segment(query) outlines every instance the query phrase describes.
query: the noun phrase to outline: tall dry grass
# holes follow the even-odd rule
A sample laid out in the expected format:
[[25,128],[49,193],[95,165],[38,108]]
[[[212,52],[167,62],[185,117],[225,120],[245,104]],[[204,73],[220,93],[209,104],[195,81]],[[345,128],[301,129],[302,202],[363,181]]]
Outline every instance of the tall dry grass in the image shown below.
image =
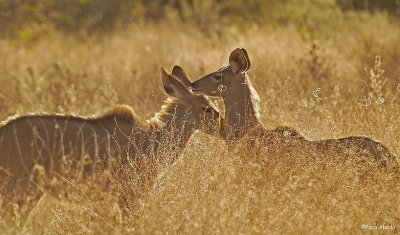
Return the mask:
[[[203,34],[195,29],[183,26],[150,25],[100,37],[89,37],[83,40],[68,36],[55,34],[34,43],[29,43],[4,39],[0,40],[0,120],[17,113],[45,111],[74,113],[85,115],[98,112],[118,103],[125,103],[132,106],[138,115],[146,119],[159,109],[165,97],[160,82],[159,65],[169,68],[179,63],[195,80],[228,62],[229,51],[237,47],[244,47],[249,53],[252,65],[249,75],[261,98],[261,120],[267,128],[273,128],[280,124],[289,123],[307,138],[314,140],[354,135],[366,135],[380,141],[392,151],[400,162],[400,118],[398,114],[400,103],[400,46],[400,28],[382,18],[377,25],[373,20],[344,29],[331,37],[318,37],[313,40],[305,39],[294,28],[230,28],[218,35]],[[135,168],[128,164],[117,174],[102,171],[87,179],[76,178],[69,174],[38,177],[26,195],[0,195],[0,231],[7,234],[26,233],[30,234],[47,233],[227,233],[362,233],[361,225],[393,225],[400,229],[400,181],[382,169],[359,166],[356,158],[338,161],[341,156],[322,156],[292,151],[275,146],[259,146],[253,149],[229,150],[222,141],[201,133],[196,133],[180,158],[172,166],[162,162],[147,167],[153,174],[143,183],[134,178]]]

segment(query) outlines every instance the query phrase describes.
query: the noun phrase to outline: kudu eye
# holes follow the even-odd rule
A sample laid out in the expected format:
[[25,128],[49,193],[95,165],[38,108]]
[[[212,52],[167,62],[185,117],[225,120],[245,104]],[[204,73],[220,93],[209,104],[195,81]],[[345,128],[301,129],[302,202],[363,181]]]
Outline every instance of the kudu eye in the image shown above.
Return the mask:
[[208,113],[212,112],[211,108],[209,107],[204,107],[203,110],[204,111]]
[[219,75],[214,75],[213,78],[217,81],[221,80],[221,77],[223,76]]

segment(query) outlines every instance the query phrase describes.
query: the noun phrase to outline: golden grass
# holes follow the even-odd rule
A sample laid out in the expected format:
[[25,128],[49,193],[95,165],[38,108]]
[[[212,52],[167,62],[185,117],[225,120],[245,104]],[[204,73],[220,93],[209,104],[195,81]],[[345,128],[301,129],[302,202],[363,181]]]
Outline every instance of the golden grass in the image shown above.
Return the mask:
[[[236,47],[246,48],[253,63],[249,75],[261,98],[261,120],[267,128],[275,128],[278,124],[289,123],[307,138],[313,140],[354,135],[366,135],[380,141],[392,151],[400,162],[400,119],[398,114],[400,103],[400,91],[398,87],[400,75],[400,28],[383,20],[379,26],[370,21],[339,33],[333,38],[318,38],[313,41],[305,40],[290,27],[277,30],[266,28],[227,29],[222,36],[205,35],[191,28],[151,25],[99,38],[93,37],[80,41],[76,38],[54,35],[31,44],[2,39],[0,45],[0,120],[16,113],[36,111],[69,112],[85,115],[101,111],[117,103],[131,104],[137,114],[145,119],[153,115],[160,107],[165,97],[160,81],[159,66],[171,68],[176,64],[181,65],[195,80],[227,63],[229,52]],[[360,165],[357,159],[338,160],[342,156],[320,156],[281,149],[277,146],[262,146],[252,149],[243,148],[229,151],[224,142],[199,132],[192,137],[181,157],[171,166],[162,161],[144,168],[150,175],[138,177],[132,164],[117,173],[101,172],[87,179],[76,178],[69,174],[39,177],[27,195],[0,195],[0,230],[6,234],[27,233],[137,233],[141,234],[172,233],[362,233],[361,225],[393,225],[400,229],[400,181],[381,169]],[[374,77],[370,73],[378,54],[383,64],[375,69]],[[378,69],[385,69],[383,75],[376,76]],[[314,107],[302,107],[313,101]],[[382,87],[373,85],[386,80]]]

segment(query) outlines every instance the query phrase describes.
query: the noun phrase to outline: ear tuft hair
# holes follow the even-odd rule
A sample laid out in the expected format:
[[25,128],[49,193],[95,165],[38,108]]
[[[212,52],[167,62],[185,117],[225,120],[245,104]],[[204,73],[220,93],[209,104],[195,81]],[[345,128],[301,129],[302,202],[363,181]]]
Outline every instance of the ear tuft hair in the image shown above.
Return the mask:
[[248,72],[250,69],[251,63],[249,58],[248,55],[247,51],[243,48],[241,50],[243,54],[245,57],[247,63],[246,70],[243,72]]

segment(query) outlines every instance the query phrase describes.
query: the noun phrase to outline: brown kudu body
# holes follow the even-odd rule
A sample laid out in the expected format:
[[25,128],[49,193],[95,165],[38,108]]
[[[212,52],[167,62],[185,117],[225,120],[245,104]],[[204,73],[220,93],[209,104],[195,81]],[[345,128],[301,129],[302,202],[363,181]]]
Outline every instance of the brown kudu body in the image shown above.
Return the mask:
[[[63,157],[69,156],[74,161],[81,161],[86,155],[90,161],[86,170],[92,171],[98,164],[106,168],[114,158],[134,158],[148,156],[159,151],[169,151],[172,162],[182,152],[190,137],[195,130],[200,130],[212,135],[218,135],[218,122],[219,114],[210,100],[201,95],[196,95],[191,92],[174,76],[169,74],[161,67],[163,87],[170,97],[154,117],[145,122],[140,121],[129,106],[118,106],[103,114],[90,117],[83,117],[67,115],[32,114],[12,117],[2,123],[0,127],[0,180],[31,177],[32,169],[35,164],[40,164],[47,170],[53,170],[58,171]],[[184,78],[178,78],[184,82]]]
[[343,155],[344,152],[351,152],[350,156],[361,152],[370,156],[377,161],[378,165],[388,166],[392,166],[397,170],[399,166],[397,158],[384,146],[380,143],[364,136],[353,136],[335,139],[328,139],[317,141],[311,141],[307,140],[294,129],[286,126],[280,126],[273,130],[267,130],[259,120],[259,115],[258,106],[259,98],[250,81],[246,73],[250,68],[250,60],[246,50],[237,48],[229,55],[229,66],[224,67],[215,72],[209,74],[193,83],[189,87],[194,93],[223,98],[226,116],[225,117],[226,124],[225,129],[225,135],[228,143],[233,143],[246,136],[253,140],[256,139],[262,139],[267,143],[274,143],[280,146],[285,146],[289,148],[296,146],[300,146],[299,151],[303,151],[307,149],[320,152],[322,155],[333,154]]

